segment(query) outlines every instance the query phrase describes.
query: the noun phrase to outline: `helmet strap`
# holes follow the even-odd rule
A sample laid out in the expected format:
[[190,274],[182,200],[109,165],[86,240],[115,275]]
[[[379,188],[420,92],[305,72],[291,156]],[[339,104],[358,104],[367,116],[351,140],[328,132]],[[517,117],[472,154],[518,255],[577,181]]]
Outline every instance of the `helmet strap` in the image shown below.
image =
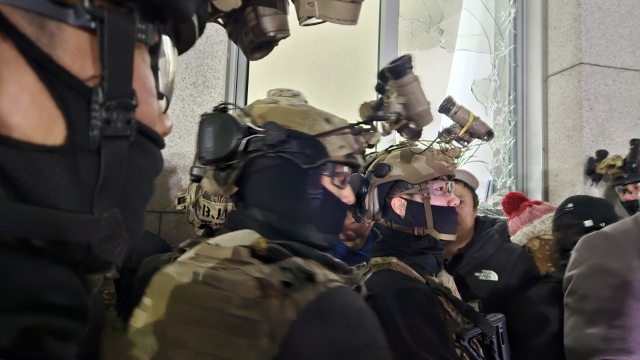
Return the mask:
[[456,240],[456,235],[446,234],[442,234],[435,230],[433,222],[432,210],[430,204],[430,195],[427,183],[420,183],[420,192],[423,202],[427,223],[427,227],[412,227],[404,226],[385,220],[381,221],[382,224],[395,230],[419,236],[423,236],[430,235],[439,240],[448,241],[452,241]]
[[420,183],[420,192],[424,207],[425,211],[427,227],[429,229],[434,229],[432,210],[430,204],[430,195],[427,182],[422,182],[424,183]]

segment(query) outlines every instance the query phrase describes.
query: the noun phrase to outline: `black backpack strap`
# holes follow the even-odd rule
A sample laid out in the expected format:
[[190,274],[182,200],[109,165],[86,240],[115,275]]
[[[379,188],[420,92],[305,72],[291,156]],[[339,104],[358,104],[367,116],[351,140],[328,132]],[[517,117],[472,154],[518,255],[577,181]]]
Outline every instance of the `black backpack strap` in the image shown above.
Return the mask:
[[84,214],[40,207],[18,203],[0,201],[0,231],[3,240],[8,241],[15,239],[27,238],[42,241],[58,241],[88,243],[91,245],[92,252],[115,263],[126,255],[126,247],[122,246],[127,238],[120,213],[117,209],[109,210],[98,215]]

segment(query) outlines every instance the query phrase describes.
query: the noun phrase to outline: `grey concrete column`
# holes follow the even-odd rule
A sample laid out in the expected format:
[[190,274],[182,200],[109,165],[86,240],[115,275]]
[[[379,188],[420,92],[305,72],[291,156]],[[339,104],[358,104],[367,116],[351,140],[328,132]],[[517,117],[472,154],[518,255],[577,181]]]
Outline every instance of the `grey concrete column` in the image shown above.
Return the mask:
[[214,24],[208,24],[203,35],[192,49],[180,56],[174,94],[169,112],[174,124],[171,134],[165,139],[167,147],[163,150],[164,162],[164,170],[155,183],[154,195],[147,209],[146,224],[147,230],[160,235],[171,243],[176,244],[195,235],[194,229],[186,222],[186,216],[182,213],[176,213],[174,202],[177,195],[185,190],[189,179],[189,170],[195,154],[195,141],[200,114],[212,110],[213,106],[224,100],[224,91],[226,71],[226,61],[228,40],[224,28]]
[[547,86],[548,111],[547,115],[548,171],[549,197],[551,202],[557,204],[570,195],[581,194],[604,195],[603,187],[593,189],[582,174],[586,160],[598,149],[606,149],[612,154],[627,155],[629,138],[640,136],[640,0],[549,0],[547,17],[548,69]]

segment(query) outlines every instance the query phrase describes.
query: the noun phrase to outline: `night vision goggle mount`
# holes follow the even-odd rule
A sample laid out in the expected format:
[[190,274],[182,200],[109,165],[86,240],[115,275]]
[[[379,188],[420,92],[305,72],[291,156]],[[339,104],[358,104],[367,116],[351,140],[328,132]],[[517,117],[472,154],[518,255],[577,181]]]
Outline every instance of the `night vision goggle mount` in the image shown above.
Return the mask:
[[379,100],[363,103],[360,108],[360,115],[364,122],[383,121],[381,128],[383,136],[389,135],[394,130],[410,141],[416,141],[420,139],[423,127],[431,123],[433,119],[430,108],[430,104],[421,87],[419,79],[413,72],[412,59],[410,55],[404,55],[390,63],[378,73],[378,82],[375,89],[380,96]]
[[585,167],[585,175],[589,177],[595,185],[597,184],[607,176],[613,186],[617,186],[627,183],[633,183],[640,182],[640,171],[638,165],[640,161],[640,139],[634,138],[629,141],[630,150],[625,158],[619,155],[609,156],[608,150],[600,149],[595,152],[595,157],[589,157]]
[[438,108],[438,112],[445,115],[453,120],[453,124],[442,130],[439,134],[438,138],[442,143],[449,144],[455,142],[462,147],[467,147],[473,140],[477,139],[487,143],[492,140],[494,136],[493,129],[481,119],[471,111],[462,105],[457,103],[452,96],[448,96]]

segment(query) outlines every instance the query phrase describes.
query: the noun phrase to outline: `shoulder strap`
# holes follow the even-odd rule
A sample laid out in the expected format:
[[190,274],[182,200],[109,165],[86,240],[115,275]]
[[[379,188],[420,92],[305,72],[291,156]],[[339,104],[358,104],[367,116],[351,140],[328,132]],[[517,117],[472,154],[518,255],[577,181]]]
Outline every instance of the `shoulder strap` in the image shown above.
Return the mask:
[[421,281],[427,285],[440,296],[446,299],[463,317],[471,322],[476,326],[481,329],[486,336],[492,336],[495,332],[495,328],[487,321],[483,315],[478,312],[470,305],[453,295],[450,289],[440,284],[430,277],[423,277],[410,267],[395,257],[380,257],[378,258],[373,258],[370,263],[372,273],[387,269],[398,271]]
[[430,235],[442,240],[452,241],[456,240],[456,235],[447,234],[443,234],[439,232],[432,228],[424,227],[410,227],[397,224],[386,220],[382,220],[381,223],[386,226],[398,231],[411,234],[418,236],[423,236]]

